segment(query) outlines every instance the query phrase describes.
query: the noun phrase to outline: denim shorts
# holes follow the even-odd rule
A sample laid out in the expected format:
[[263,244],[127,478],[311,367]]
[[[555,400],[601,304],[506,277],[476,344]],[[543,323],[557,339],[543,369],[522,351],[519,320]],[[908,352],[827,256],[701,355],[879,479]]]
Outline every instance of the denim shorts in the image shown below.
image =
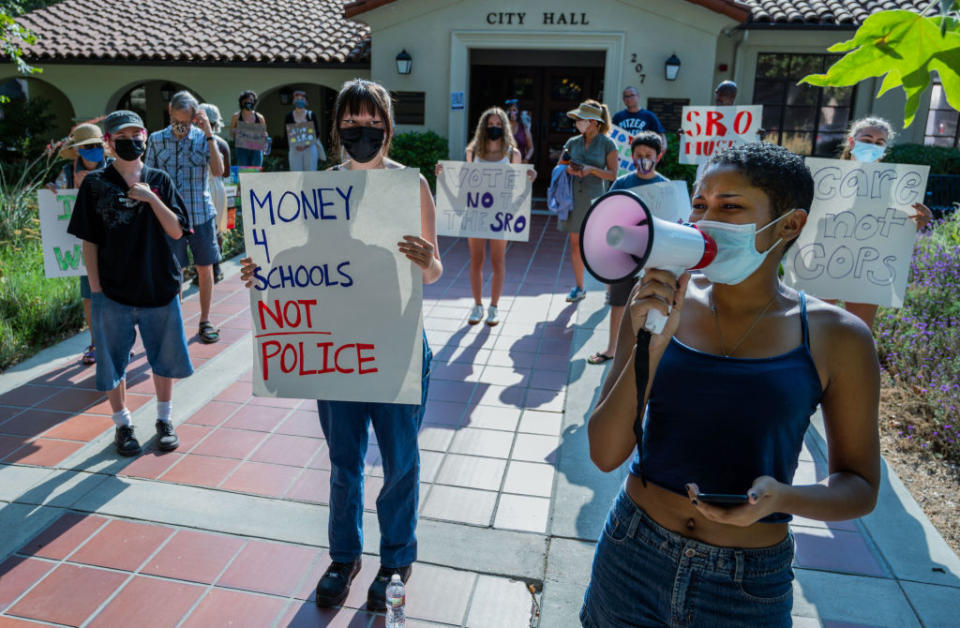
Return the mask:
[[581,624],[587,628],[612,628],[644,626],[790,627],[793,601],[793,538],[790,534],[777,545],[758,549],[720,547],[696,541],[662,527],[654,521],[621,489],[606,522],[595,552],[591,577],[580,614]]
[[92,294],[92,323],[97,349],[96,376],[96,388],[101,391],[113,390],[124,380],[131,350],[136,338],[135,327],[139,329],[151,370],[155,375],[171,378],[185,378],[194,372],[188,351],[179,298],[175,295],[168,305],[156,307],[139,307],[122,304],[109,298],[101,292]]
[[208,266],[220,262],[220,253],[216,236],[216,218],[212,217],[204,223],[193,225],[193,234],[184,233],[183,237],[177,240],[169,239],[172,248],[181,267],[186,267],[188,263],[187,248],[188,244],[193,257],[193,263],[197,266]]

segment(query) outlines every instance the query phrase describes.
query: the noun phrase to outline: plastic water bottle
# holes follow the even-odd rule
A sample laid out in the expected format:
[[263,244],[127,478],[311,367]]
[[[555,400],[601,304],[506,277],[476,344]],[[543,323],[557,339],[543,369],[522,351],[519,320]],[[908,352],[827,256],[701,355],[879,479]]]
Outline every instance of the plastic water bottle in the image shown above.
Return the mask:
[[399,574],[393,574],[385,593],[386,601],[386,628],[403,628],[405,625],[405,596],[404,585]]

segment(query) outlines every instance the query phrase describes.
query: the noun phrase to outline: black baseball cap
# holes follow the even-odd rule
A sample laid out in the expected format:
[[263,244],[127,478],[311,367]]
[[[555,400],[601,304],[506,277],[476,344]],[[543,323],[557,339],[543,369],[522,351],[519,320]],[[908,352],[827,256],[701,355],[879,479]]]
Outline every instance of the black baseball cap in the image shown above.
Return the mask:
[[108,134],[112,134],[129,127],[136,127],[145,130],[145,126],[141,118],[137,113],[127,110],[119,110],[111,113],[107,116],[104,122],[105,132]]

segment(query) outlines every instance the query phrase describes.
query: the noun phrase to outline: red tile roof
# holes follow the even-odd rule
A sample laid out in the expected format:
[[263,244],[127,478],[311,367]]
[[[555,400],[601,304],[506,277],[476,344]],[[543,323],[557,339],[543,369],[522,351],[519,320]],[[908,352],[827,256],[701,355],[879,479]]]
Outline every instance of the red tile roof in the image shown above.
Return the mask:
[[882,10],[902,9],[920,13],[929,6],[931,0],[741,0],[750,10],[749,25],[818,26],[858,26],[869,16]]
[[[350,18],[397,0],[111,0],[107,6],[100,0],[66,0],[19,17],[17,21],[40,36],[39,42],[24,49],[31,61],[79,61],[198,64],[302,65],[307,66],[369,64],[370,27]],[[733,18],[748,27],[813,27],[856,26],[874,12],[889,9],[924,10],[931,0],[686,0]]]
[[342,0],[137,0],[64,0],[54,5],[22,15],[17,21],[40,36],[40,41],[24,50],[30,60],[141,62],[148,63],[251,64],[255,65],[296,64],[309,66],[329,64],[369,64],[370,27],[345,18]]

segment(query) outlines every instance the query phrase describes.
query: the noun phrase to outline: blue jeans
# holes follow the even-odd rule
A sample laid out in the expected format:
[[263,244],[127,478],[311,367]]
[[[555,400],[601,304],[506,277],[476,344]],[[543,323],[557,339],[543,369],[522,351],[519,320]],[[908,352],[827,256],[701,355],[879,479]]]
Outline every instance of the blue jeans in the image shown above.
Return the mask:
[[381,536],[380,553],[382,566],[403,567],[416,561],[417,543],[415,533],[419,500],[419,478],[420,462],[417,436],[423,418],[427,396],[432,355],[424,335],[423,343],[422,394],[421,405],[332,401],[318,400],[319,419],[328,447],[331,465],[328,535],[331,559],[336,562],[353,562],[362,554],[362,530],[364,475],[364,461],[368,444],[368,424],[372,421],[384,466],[384,484],[376,501]]
[[263,152],[259,150],[240,148],[236,148],[235,153],[235,165],[242,166],[262,166],[263,156]]
[[113,391],[125,378],[131,350],[136,339],[135,328],[139,328],[149,365],[155,375],[170,378],[185,378],[194,373],[187,346],[179,297],[175,294],[167,305],[156,307],[139,307],[122,304],[109,298],[102,292],[92,293],[91,321],[97,346],[97,355],[95,384],[98,391]]
[[622,489],[611,510],[597,545],[589,584],[580,614],[581,624],[587,628],[654,626],[790,627],[792,623],[793,581],[792,564],[794,549],[792,534],[772,547],[749,549],[720,547],[693,540],[664,528],[652,520]]

